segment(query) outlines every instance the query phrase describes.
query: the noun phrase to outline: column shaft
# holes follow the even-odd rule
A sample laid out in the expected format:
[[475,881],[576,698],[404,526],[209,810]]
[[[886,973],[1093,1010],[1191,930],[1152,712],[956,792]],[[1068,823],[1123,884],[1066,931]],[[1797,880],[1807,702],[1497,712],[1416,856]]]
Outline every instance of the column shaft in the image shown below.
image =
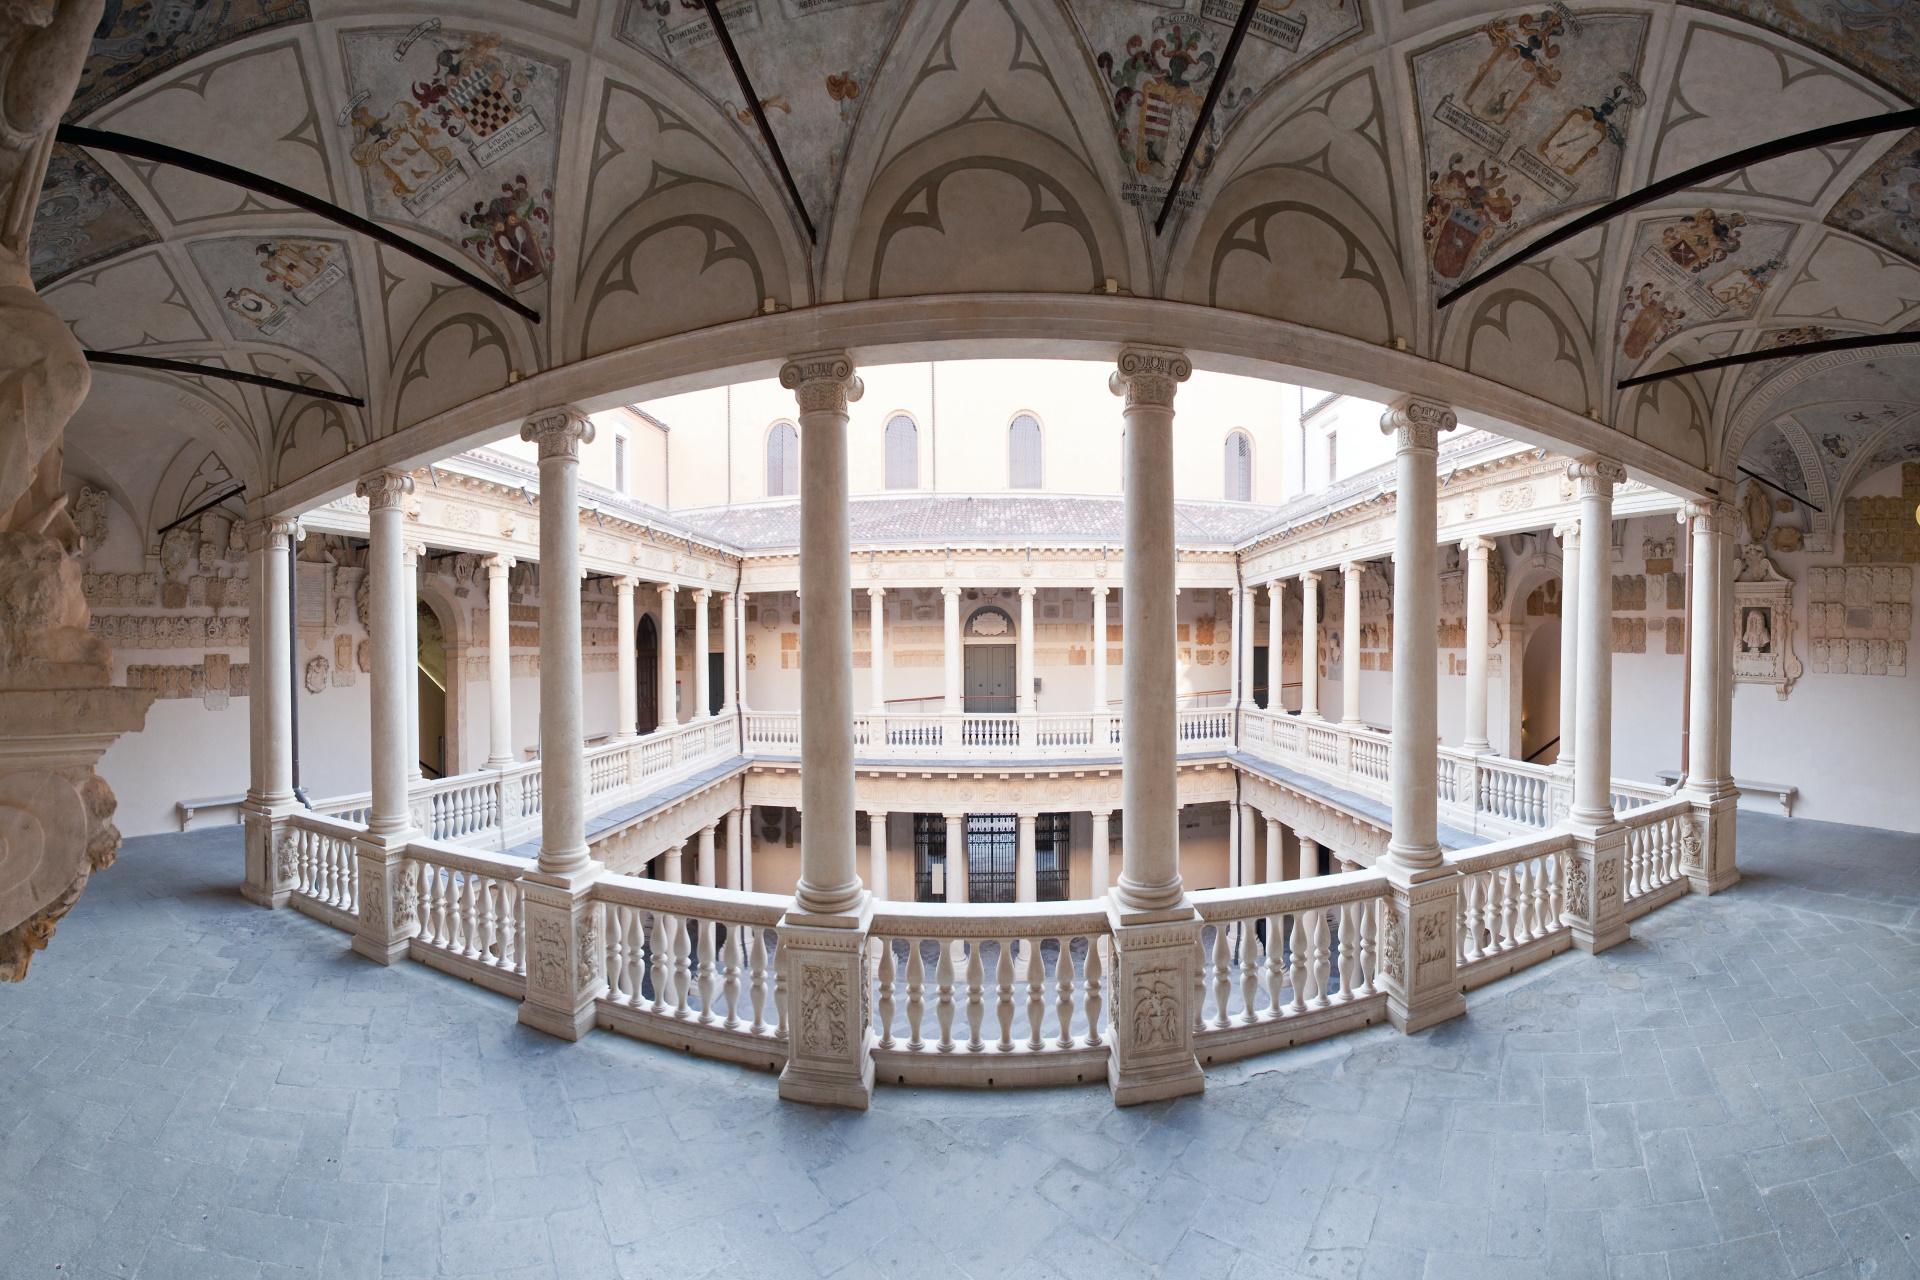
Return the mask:
[[870,680],[871,684],[870,709],[875,714],[884,714],[886,710],[885,693],[885,616],[884,588],[870,586],[868,590],[869,602]]
[[1580,525],[1576,519],[1557,528],[1562,544],[1562,564],[1560,636],[1559,747],[1555,764],[1569,771],[1576,760],[1579,618],[1578,599],[1580,560]]
[[875,899],[885,899],[888,895],[888,815],[884,812],[870,812],[868,816],[869,822],[869,887]]
[[624,576],[616,580],[617,632],[616,639],[617,677],[616,735],[622,739],[634,737],[637,725],[637,670],[635,603],[635,579]]
[[728,661],[729,680],[737,681],[731,700],[742,713],[750,708],[746,675],[746,636],[748,593],[744,589],[732,594],[732,620],[735,631],[732,638],[733,654]]
[[1097,715],[1105,714],[1109,709],[1108,682],[1108,630],[1107,611],[1109,588],[1097,585],[1091,590],[1093,613],[1092,638],[1092,710]]
[[676,587],[672,584],[661,584],[658,588],[660,611],[660,624],[658,630],[658,687],[659,729],[671,729],[681,723],[678,711],[676,637],[677,614]]
[[697,867],[698,881],[702,886],[713,887],[717,885],[716,848],[717,823],[702,828],[698,834],[697,855]]
[[1319,876],[1319,862],[1320,846],[1317,840],[1302,834],[1298,836],[1299,854],[1296,878],[1303,879]]
[[1485,752],[1491,749],[1488,733],[1488,661],[1489,557],[1493,544],[1488,538],[1474,537],[1463,540],[1460,547],[1467,560],[1465,603],[1466,680],[1464,714],[1464,746],[1467,751]]
[[1091,813],[1090,881],[1090,897],[1103,898],[1108,893],[1111,874],[1111,812],[1097,809]]
[[1342,723],[1358,727],[1362,722],[1360,696],[1360,663],[1362,582],[1365,570],[1364,564],[1350,562],[1343,566],[1342,701]]
[[407,672],[406,686],[407,702],[407,773],[410,780],[419,780],[422,775],[419,701],[418,640],[418,561],[424,553],[424,546],[408,541],[403,552],[404,597],[403,616],[406,632],[405,641]]
[[513,763],[512,716],[511,609],[509,595],[509,578],[514,562],[510,557],[492,555],[487,558],[488,609],[489,737],[488,767],[505,768]]
[[1034,691],[1034,657],[1033,620],[1035,587],[1022,585],[1019,589],[1020,615],[1017,660],[1016,710],[1022,715],[1032,715],[1036,709]]
[[739,595],[737,591],[726,594],[722,611],[723,645],[722,715],[731,715],[739,704],[737,688],[737,664],[739,660],[738,625]]
[[945,817],[946,891],[946,902],[950,904],[963,904],[969,902],[969,874],[964,814],[946,813]]
[[581,629],[581,568],[578,519],[578,450],[594,436],[593,423],[570,409],[532,417],[522,428],[521,438],[538,444],[540,478],[540,699],[539,714],[542,785],[542,832],[538,869],[549,876],[573,876],[592,867],[585,840],[586,770],[584,746]]
[[943,713],[949,715],[960,715],[963,707],[962,688],[960,605],[961,588],[955,586],[947,586],[942,589],[944,603],[943,630],[944,686]]
[[1613,486],[1625,477],[1618,463],[1590,456],[1571,465],[1570,471],[1579,486],[1581,523],[1577,737],[1572,816],[1580,823],[1594,827],[1608,827],[1615,821],[1611,803],[1611,588],[1610,555]]
[[404,518],[403,499],[413,488],[412,477],[399,472],[381,472],[360,482],[359,492],[369,500],[369,593],[372,660],[370,676],[371,749],[371,802],[368,832],[385,835],[407,831],[412,825],[407,802],[409,681],[415,664],[406,649],[406,584],[403,557]]
[[694,705],[688,720],[707,719],[711,713],[711,697],[709,664],[710,624],[708,604],[711,594],[703,588],[692,592],[694,604],[693,632],[691,639],[690,657],[693,670]]
[[1265,863],[1263,881],[1269,883],[1276,883],[1284,880],[1284,830],[1280,820],[1268,817],[1265,824]]
[[290,576],[288,551],[297,525],[291,519],[268,518],[253,526],[254,547],[251,570],[256,576],[259,604],[252,620],[250,699],[258,707],[256,769],[249,798],[264,805],[292,801],[292,705],[289,606]]
[[1731,708],[1723,707],[1721,669],[1728,664],[1730,616],[1720,606],[1724,578],[1728,576],[1726,527],[1734,516],[1724,503],[1690,503],[1687,509],[1692,536],[1691,555],[1692,588],[1690,602],[1693,648],[1690,654],[1687,789],[1713,800],[1731,789],[1731,779],[1723,770],[1727,754],[1722,744]]
[[1269,608],[1268,710],[1281,713],[1285,712],[1284,687],[1284,581],[1276,579],[1267,585]]
[[1319,718],[1317,678],[1318,644],[1318,573],[1306,572],[1301,575],[1302,599],[1302,637],[1301,716],[1308,718]]
[[1037,852],[1036,833],[1037,815],[1033,813],[1022,813],[1017,815],[1017,832],[1016,901],[1031,902],[1037,900]]
[[1243,607],[1243,592],[1230,588],[1227,592],[1229,602],[1230,624],[1229,682],[1228,705],[1237,709],[1251,704],[1250,646],[1247,640],[1251,629],[1246,620],[1247,614]]

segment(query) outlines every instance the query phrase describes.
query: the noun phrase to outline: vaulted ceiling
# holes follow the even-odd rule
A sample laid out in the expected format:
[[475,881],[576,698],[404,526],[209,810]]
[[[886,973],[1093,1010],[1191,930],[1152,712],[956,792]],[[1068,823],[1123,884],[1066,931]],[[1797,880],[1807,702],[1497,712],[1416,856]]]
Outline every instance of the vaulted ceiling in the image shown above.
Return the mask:
[[1903,331],[1920,321],[1920,136],[1885,135],[1782,158],[1614,220],[1440,311],[1436,296],[1571,213],[1745,145],[1910,105],[1920,93],[1920,23],[1904,0],[1744,0],[1499,10],[1451,0],[1262,0],[1175,215],[1159,236],[1151,226],[1239,10],[1235,0],[722,0],[722,10],[819,236],[810,244],[698,0],[512,0],[389,11],[310,0],[110,1],[69,119],[209,155],[347,207],[486,275],[542,316],[535,324],[414,260],[299,211],[182,169],[58,147],[34,226],[32,269],[44,294],[87,347],[212,363],[361,396],[365,409],[191,376],[101,369],[72,434],[81,455],[105,456],[131,433],[176,471],[199,477],[206,456],[257,497],[515,381],[704,328],[859,300],[992,292],[1169,300],[1281,321],[1390,354],[1409,353],[1596,423],[1689,467],[1729,476],[1738,462],[1833,502],[1857,476],[1920,453],[1920,355],[1792,359],[1614,391],[1616,379],[1651,369],[1815,336]]

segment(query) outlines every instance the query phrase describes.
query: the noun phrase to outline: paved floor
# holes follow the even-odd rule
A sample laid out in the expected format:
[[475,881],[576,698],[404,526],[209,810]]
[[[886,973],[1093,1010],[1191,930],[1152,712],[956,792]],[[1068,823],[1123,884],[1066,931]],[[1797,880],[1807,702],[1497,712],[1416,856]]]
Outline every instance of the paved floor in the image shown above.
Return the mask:
[[1098,1089],[992,1094],[884,1090],[864,1117],[779,1104],[769,1077],[672,1055],[603,1033],[569,1046],[517,1028],[511,1003],[415,964],[384,970],[348,955],[343,936],[293,913],[258,911],[237,897],[237,832],[137,840],[87,894],[25,986],[0,989],[0,1277],[512,1276],[517,1277],[859,1276],[1616,1277],[1912,1276],[1920,1268],[1920,837],[1742,815],[1745,885],[1714,900],[1685,899],[1639,925],[1633,941],[1598,959],[1573,954],[1473,995],[1469,1016],[1415,1039],[1380,1029],[1213,1073],[1204,1098],[1117,1112]]

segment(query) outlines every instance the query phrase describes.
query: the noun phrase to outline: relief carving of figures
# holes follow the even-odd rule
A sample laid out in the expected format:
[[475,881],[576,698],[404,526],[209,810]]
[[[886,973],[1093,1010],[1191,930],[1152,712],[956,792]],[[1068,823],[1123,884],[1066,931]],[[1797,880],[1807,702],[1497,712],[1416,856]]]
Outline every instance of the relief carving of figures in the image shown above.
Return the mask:
[[1146,1050],[1158,1046],[1177,1047],[1180,1042],[1181,1004],[1174,983],[1176,971],[1170,968],[1157,968],[1141,972],[1136,979],[1132,996],[1133,1013],[1132,1024],[1133,1047],[1137,1050]]
[[552,915],[543,913],[536,919],[533,932],[532,963],[530,969],[530,981],[551,992],[567,993],[566,941],[561,922]]
[[848,1051],[847,1030],[848,995],[847,975],[842,967],[807,963],[801,966],[802,1010],[801,1045],[803,1052],[817,1056],[842,1056]]

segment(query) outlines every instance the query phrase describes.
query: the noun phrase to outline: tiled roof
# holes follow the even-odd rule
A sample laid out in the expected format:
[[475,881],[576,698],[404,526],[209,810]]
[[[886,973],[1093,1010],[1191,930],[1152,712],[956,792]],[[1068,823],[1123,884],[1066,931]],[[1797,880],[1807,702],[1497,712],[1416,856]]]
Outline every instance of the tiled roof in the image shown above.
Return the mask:
[[[1120,497],[1061,496],[1042,493],[1029,497],[936,495],[854,497],[849,505],[853,544],[975,543],[1056,545],[1066,543],[1124,543],[1124,506]],[[748,550],[796,546],[799,538],[799,504],[797,499],[741,506],[676,511],[673,518],[709,537]],[[1248,503],[1176,502],[1176,538],[1182,546],[1229,546],[1275,516],[1276,508]]]

